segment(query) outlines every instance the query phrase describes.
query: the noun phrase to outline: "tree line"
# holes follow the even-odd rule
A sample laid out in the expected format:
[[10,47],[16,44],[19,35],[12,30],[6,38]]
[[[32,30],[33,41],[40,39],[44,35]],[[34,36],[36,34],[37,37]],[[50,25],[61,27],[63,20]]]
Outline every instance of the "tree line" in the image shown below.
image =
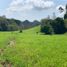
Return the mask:
[[41,32],[47,34],[62,34],[66,32],[67,32],[67,19],[63,19],[63,18],[58,17],[54,20],[50,19],[42,19],[41,22]]
[[0,31],[19,31],[17,30],[21,31],[25,29],[27,29],[40,25],[40,22],[36,20],[32,22],[28,21],[29,20],[22,21],[14,19],[9,19],[3,16],[1,16],[0,19]]
[[47,19],[42,19],[41,22],[41,32],[47,34],[65,34],[63,33],[67,32],[67,4],[66,7],[66,13],[64,14],[64,18],[62,18],[58,17],[53,20],[49,18]]
[[42,19],[40,22],[36,20],[32,22],[31,22],[27,20],[26,20],[23,22],[19,20],[13,19],[9,19],[4,16],[0,16],[0,31],[15,31],[20,30],[20,32],[24,29],[28,29],[36,26],[41,25],[40,33],[41,32],[45,34],[65,34],[63,33],[67,32],[67,4],[66,7],[66,13],[64,14],[64,18],[59,18],[61,17],[54,18],[54,20],[49,18],[48,16],[48,19]]
[[0,31],[15,31],[19,29],[20,27],[21,21],[13,19],[8,19],[4,17],[0,17]]

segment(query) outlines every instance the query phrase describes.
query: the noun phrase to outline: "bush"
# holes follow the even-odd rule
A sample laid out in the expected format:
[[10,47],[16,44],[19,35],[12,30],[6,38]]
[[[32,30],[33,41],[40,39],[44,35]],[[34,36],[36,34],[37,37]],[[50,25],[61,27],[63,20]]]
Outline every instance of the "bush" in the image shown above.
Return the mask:
[[49,19],[51,20],[45,19],[41,20],[41,32],[42,32],[46,34],[62,34],[66,32],[65,24],[63,19],[58,17],[59,18],[54,19],[56,20],[53,20]]

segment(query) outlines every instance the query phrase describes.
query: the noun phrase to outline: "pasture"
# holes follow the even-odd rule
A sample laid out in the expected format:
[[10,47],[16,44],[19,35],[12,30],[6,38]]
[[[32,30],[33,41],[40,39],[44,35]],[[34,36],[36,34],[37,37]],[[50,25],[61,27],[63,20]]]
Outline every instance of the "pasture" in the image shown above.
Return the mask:
[[[31,28],[33,29],[23,31],[23,33],[18,33],[18,31],[16,32],[0,32],[0,67],[2,67],[2,62],[3,62],[7,63],[6,59],[7,60],[9,61],[7,62],[11,64],[11,67],[67,67],[67,34],[61,35],[43,35],[39,33],[38,34],[36,33],[38,29],[39,28]],[[12,46],[11,44],[10,46],[12,40],[13,42]],[[8,65],[7,67],[9,67]]]

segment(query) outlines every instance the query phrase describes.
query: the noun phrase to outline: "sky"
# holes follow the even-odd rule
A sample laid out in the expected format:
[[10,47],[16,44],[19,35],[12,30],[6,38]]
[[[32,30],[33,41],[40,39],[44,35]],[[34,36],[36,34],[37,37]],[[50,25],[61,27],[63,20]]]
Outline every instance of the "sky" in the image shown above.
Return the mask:
[[[0,0],[0,16],[4,15],[8,18],[13,18],[18,19],[23,21],[26,20],[32,21],[35,20],[41,20],[43,18],[47,18],[47,17],[49,14],[51,18],[53,18],[53,14],[55,11],[55,15],[58,16],[63,17],[63,16],[65,12],[65,6],[67,2],[67,0]],[[63,7],[64,10],[61,14],[58,9],[60,6]]]

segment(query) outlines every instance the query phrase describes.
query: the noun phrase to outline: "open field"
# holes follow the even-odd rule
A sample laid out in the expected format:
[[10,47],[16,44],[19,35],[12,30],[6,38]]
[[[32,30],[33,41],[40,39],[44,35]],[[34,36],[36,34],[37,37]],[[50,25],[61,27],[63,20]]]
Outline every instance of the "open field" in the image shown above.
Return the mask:
[[[12,67],[67,67],[67,36],[66,34],[62,35],[44,35],[37,33],[36,33],[38,29],[36,28],[32,29],[28,30],[22,32],[24,33],[12,32],[0,32],[0,49],[2,49],[2,51],[0,51],[0,63],[2,62],[6,62],[4,61],[7,60],[11,63]],[[0,66],[1,67],[2,67],[1,63]]]

